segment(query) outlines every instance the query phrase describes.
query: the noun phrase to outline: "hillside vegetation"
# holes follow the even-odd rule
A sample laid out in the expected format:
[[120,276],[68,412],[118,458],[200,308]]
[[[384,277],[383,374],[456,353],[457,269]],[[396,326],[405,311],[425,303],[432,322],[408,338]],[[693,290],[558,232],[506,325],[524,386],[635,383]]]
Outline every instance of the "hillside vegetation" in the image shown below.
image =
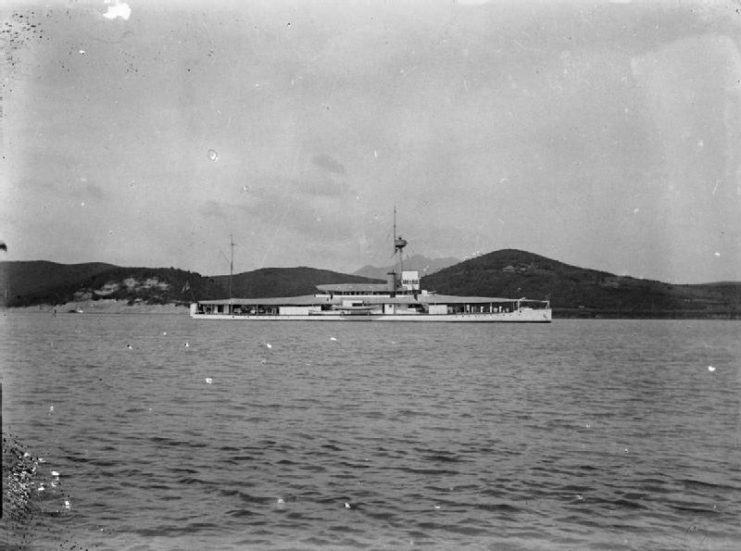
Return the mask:
[[[264,268],[253,271],[235,274],[232,279],[232,296],[246,298],[276,297],[285,296],[295,296],[316,293],[316,285],[334,283],[366,283],[383,282],[381,280],[306,267],[297,267],[295,268]],[[214,281],[224,289],[228,289],[229,283],[229,275],[213,276]]]
[[132,304],[138,303],[153,304],[187,303],[199,298],[212,298],[223,296],[224,291],[213,281],[194,273],[172,268],[148,268],[136,267],[128,268],[98,263],[68,265],[42,261],[0,262],[0,287],[3,291],[2,305],[8,307],[18,307],[42,304],[54,305],[104,299],[113,299]]
[[474,258],[442,270],[422,279],[422,287],[442,293],[450,294],[550,299],[555,315],[568,316],[663,317],[738,317],[741,310],[741,283],[722,283],[695,285],[677,285],[616,275],[606,272],[576,267],[528,252],[512,249],[505,249]]
[[42,295],[46,293],[53,293],[56,288],[68,286],[74,286],[87,279],[117,267],[113,265],[102,263],[89,263],[68,265],[45,261],[11,261],[0,263],[0,289],[3,293],[6,300],[11,301],[20,300],[31,295]]
[[[505,249],[459,263],[422,278],[422,288],[444,294],[541,299],[550,298],[555,317],[667,317],[740,319],[741,315],[741,283],[734,282],[693,285],[676,285],[624,276],[573,266],[524,251]],[[67,265],[41,261],[0,262],[0,288],[4,291],[1,305],[11,307],[63,304],[114,299],[129,304],[187,304],[195,300],[229,298],[229,275],[207,276],[173,268],[128,268],[99,263]],[[292,296],[314,293],[319,284],[377,282],[382,280],[305,267],[292,268],[265,268],[233,275],[231,296],[249,298]]]
[[[110,299],[124,301],[128,304],[185,304],[199,300],[229,298],[229,276],[223,275],[210,277],[173,268],[127,268],[98,263],[67,265],[43,261],[0,262],[0,287],[3,291],[2,307],[23,307],[43,304],[54,305]],[[301,267],[297,268],[266,268],[234,275],[232,279],[232,296],[247,298],[256,297],[289,296],[314,293],[318,284],[341,282],[373,282],[377,280],[319,269]]]

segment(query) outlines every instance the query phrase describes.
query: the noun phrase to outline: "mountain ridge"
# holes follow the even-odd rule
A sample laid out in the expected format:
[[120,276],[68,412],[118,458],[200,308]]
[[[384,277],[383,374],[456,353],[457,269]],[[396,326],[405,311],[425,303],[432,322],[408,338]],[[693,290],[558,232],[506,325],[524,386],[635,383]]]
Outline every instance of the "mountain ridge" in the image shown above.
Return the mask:
[[696,315],[702,317],[724,316],[738,317],[741,306],[741,283],[717,284],[673,284],[652,280],[616,275],[605,271],[583,268],[517,249],[503,249],[467,260],[423,278],[421,283],[428,289],[447,294],[468,294],[486,296],[502,296],[550,299],[555,314],[585,316],[596,315],[603,316],[652,317],[665,317],[673,312],[688,316]]
[[[454,264],[422,278],[422,288],[444,294],[471,296],[493,296],[550,300],[556,317],[638,317],[741,318],[741,282],[689,284],[673,284],[612,274],[605,271],[583,268],[517,249],[502,249]],[[123,267],[102,263],[93,263],[66,265],[45,261],[0,261],[0,287],[4,292],[1,302],[4,307],[65,304],[73,301],[111,299],[131,304],[186,304],[193,301],[229,297],[229,275],[207,276],[174,268]],[[317,285],[329,283],[378,282],[384,280],[302,266],[293,268],[265,268],[236,274],[231,277],[231,296],[251,298],[313,294]]]
[[[316,285],[331,283],[337,283],[339,278],[345,283],[373,283],[382,282],[382,280],[309,267],[302,266],[290,268],[279,268],[269,267],[232,275],[232,295],[244,298],[259,298],[269,296],[293,296],[316,293]],[[213,280],[224,288],[228,288],[230,276],[226,275],[211,276]]]

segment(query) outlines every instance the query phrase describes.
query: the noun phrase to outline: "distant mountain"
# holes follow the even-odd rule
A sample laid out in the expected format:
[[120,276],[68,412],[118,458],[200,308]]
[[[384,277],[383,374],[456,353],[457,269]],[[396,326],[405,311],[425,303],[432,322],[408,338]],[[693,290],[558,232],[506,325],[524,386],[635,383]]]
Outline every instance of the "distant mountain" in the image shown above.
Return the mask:
[[[404,270],[418,270],[421,276],[430,275],[440,270],[459,263],[459,259],[452,257],[434,259],[430,259],[421,255],[414,255],[404,259]],[[385,281],[388,273],[396,268],[392,265],[381,267],[376,267],[367,265],[354,272],[354,275],[384,280]]]
[[422,287],[446,294],[538,298],[550,298],[555,316],[686,317],[739,317],[741,313],[741,283],[724,283],[693,285],[674,285],[651,280],[638,279],[570,265],[525,251],[506,249],[486,254],[449,267],[422,279]]
[[[265,268],[233,275],[232,281],[232,296],[246,298],[293,296],[316,293],[316,285],[332,283],[373,283],[384,282],[382,280],[305,267],[298,267],[294,268]],[[222,288],[229,289],[229,275],[222,275],[211,278]]]

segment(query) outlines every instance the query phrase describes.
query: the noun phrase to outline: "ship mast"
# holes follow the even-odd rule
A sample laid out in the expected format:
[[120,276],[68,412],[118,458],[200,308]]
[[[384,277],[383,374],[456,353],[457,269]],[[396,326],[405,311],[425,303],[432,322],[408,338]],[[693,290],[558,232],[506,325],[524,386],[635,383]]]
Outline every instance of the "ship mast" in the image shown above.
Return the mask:
[[396,220],[396,206],[394,206],[394,220],[393,224],[394,242],[394,254],[399,253],[400,274],[399,275],[401,278],[403,270],[403,248],[407,246],[407,241],[403,239],[401,235],[397,235]]
[[233,234],[230,234],[230,265],[229,288],[229,298],[231,302],[232,296],[232,288],[233,268],[234,248],[235,244],[233,241]]

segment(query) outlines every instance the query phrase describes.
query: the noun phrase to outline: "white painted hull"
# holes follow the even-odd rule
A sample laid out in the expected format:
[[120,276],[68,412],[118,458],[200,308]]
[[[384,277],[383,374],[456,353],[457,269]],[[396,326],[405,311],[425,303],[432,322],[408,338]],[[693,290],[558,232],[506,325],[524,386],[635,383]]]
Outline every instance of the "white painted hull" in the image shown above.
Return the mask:
[[376,322],[459,322],[480,323],[503,322],[550,323],[552,318],[550,309],[537,309],[511,312],[488,313],[450,314],[435,315],[425,314],[357,314],[346,315],[338,314],[306,315],[240,315],[218,314],[191,314],[192,319],[207,320],[264,321],[329,321]]

